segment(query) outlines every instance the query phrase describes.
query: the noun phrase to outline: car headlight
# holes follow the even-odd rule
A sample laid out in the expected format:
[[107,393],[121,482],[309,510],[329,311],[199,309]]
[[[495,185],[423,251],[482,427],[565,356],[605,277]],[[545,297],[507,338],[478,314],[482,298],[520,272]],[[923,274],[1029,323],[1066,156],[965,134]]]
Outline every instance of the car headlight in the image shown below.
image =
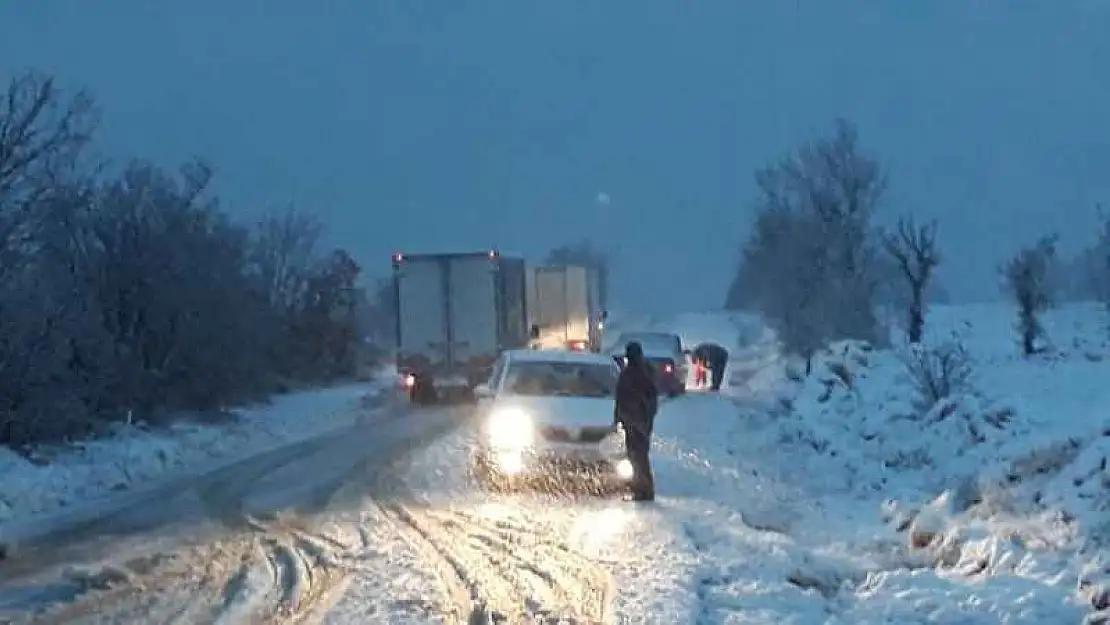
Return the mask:
[[625,480],[631,480],[635,475],[635,471],[634,467],[630,461],[626,459],[622,459],[616,464],[615,469],[618,477]]
[[490,414],[486,425],[487,435],[491,446],[498,448],[521,448],[531,446],[534,440],[534,424],[530,415],[523,410],[506,408],[497,410]]

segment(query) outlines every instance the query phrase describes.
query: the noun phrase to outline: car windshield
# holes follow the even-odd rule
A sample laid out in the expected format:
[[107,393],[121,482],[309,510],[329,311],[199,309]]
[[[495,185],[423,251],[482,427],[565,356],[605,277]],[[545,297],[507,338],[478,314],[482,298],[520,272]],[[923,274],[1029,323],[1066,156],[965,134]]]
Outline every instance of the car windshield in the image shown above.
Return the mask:
[[536,396],[560,396],[605,398],[614,396],[618,372],[615,367],[597,363],[533,361],[512,362],[507,371],[504,390],[510,394]]
[[681,341],[676,335],[664,333],[630,333],[621,335],[615,344],[617,348],[623,350],[628,343],[634,341],[639,342],[643,348],[647,349],[676,351],[681,351]]

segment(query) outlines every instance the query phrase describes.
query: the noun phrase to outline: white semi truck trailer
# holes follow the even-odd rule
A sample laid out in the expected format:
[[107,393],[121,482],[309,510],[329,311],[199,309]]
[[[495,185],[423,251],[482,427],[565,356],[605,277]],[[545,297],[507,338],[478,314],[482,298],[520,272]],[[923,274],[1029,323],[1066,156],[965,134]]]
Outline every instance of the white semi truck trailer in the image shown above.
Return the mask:
[[527,272],[527,305],[530,334],[530,347],[537,349],[567,349],[583,351],[600,351],[604,322],[607,316],[599,289],[599,277],[596,270],[582,266],[566,265],[529,268]]
[[502,350],[522,348],[528,344],[526,301],[526,268],[523,259],[504,256],[493,250],[469,253],[439,254],[394,254],[393,273],[397,310],[397,367],[411,400],[420,404],[438,403],[450,399],[473,399],[473,387],[489,378],[493,364]]

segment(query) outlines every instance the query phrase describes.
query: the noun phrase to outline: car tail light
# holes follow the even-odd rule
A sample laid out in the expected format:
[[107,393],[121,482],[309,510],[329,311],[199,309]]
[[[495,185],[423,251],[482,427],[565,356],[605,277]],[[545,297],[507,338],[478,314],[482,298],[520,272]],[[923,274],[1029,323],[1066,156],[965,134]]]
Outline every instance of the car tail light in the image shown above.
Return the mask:
[[663,367],[663,371],[666,373],[673,373],[674,369],[674,367],[671,363],[666,363]]
[[587,343],[584,341],[570,341],[569,344],[569,348],[574,351],[585,351],[587,347]]

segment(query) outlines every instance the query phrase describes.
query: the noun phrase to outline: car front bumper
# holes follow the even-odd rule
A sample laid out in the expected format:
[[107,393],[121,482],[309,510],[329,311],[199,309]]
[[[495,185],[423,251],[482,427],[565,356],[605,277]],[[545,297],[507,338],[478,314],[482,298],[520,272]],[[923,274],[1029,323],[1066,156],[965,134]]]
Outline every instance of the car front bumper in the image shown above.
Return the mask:
[[624,454],[605,454],[598,446],[552,443],[544,444],[523,449],[485,449],[480,452],[483,462],[493,474],[502,479],[524,479],[537,476],[568,478],[576,476],[625,482],[633,477],[632,465]]

